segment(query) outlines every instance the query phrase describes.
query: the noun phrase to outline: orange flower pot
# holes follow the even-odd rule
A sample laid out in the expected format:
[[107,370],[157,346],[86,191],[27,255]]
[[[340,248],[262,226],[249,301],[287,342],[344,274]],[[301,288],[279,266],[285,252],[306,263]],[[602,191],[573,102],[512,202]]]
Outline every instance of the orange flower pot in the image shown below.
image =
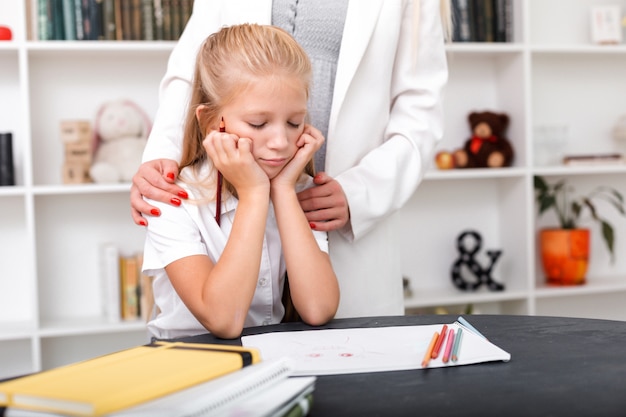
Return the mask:
[[540,231],[540,247],[543,267],[547,282],[550,284],[565,285],[577,285],[584,284],[588,266],[589,252],[590,233],[588,229],[576,229],[572,230],[558,229],[544,229]]

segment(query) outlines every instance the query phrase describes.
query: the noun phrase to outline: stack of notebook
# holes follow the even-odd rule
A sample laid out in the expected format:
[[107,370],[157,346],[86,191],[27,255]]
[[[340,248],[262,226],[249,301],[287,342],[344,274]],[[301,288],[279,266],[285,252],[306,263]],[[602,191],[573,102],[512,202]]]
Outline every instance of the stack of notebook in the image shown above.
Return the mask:
[[286,358],[262,362],[257,349],[234,346],[162,342],[149,345],[140,346],[85,361],[0,383],[0,406],[6,407],[4,417],[83,416],[155,417],[198,416],[263,416],[286,415],[295,408],[300,408],[301,415],[307,415],[311,400],[316,377],[292,377],[293,361]]

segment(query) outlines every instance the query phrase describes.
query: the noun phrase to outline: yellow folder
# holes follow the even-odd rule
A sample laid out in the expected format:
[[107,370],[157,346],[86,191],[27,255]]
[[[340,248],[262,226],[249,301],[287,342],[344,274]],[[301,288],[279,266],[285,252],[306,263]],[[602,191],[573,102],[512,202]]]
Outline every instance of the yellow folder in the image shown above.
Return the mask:
[[10,407],[59,413],[78,416],[100,416],[127,408],[195,385],[238,370],[243,367],[260,361],[260,354],[256,349],[234,346],[172,342],[158,342],[148,345],[140,346],[8,381],[0,384],[0,402]]

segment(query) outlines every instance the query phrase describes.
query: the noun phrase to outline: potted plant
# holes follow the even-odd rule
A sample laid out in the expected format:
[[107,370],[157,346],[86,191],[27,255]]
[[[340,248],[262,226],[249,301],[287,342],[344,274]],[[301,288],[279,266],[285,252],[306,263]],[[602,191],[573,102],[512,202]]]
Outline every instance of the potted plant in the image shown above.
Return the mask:
[[588,211],[592,219],[600,225],[603,239],[611,257],[611,262],[614,262],[614,228],[606,219],[599,216],[596,201],[604,200],[614,207],[621,215],[625,215],[624,200],[622,194],[613,188],[605,186],[600,186],[592,190],[589,194],[582,196],[574,196],[574,189],[562,179],[551,185],[540,176],[534,176],[534,187],[539,216],[551,209],[555,211],[561,228],[545,228],[540,231],[540,246],[543,268],[549,283],[572,285],[584,283],[587,269],[589,252],[589,229],[578,227],[584,212]]

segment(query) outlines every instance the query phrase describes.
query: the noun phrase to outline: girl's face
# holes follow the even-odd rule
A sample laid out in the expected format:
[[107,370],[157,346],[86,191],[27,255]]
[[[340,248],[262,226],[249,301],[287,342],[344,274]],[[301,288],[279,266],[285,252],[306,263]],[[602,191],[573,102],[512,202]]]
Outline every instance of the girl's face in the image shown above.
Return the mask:
[[306,113],[307,98],[305,86],[301,80],[295,77],[260,77],[253,80],[249,87],[223,108],[223,116],[227,132],[252,141],[252,155],[270,179],[274,178],[293,157],[298,149],[297,142],[303,132]]

